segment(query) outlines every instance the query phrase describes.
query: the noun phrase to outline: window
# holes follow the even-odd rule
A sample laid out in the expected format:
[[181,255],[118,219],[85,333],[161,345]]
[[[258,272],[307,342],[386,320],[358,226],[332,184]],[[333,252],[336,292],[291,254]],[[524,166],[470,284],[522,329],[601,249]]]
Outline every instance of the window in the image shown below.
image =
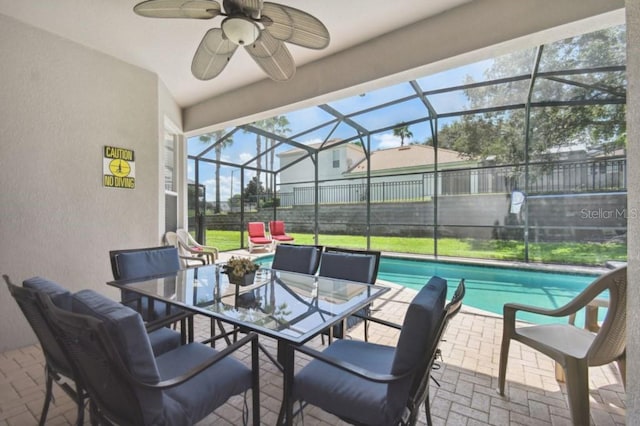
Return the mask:
[[164,148],[164,175],[165,191],[177,192],[176,165],[176,135],[165,131]]
[[339,168],[340,166],[340,151],[339,149],[335,149],[332,151],[333,161],[333,168]]

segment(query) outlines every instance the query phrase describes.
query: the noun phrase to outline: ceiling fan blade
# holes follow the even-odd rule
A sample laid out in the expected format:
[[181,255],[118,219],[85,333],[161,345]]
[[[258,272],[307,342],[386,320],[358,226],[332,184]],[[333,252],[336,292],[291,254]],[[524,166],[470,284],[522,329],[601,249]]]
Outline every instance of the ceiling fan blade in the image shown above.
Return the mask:
[[223,71],[238,46],[227,39],[223,37],[223,31],[219,28],[213,28],[206,33],[197,49],[193,59],[191,69],[194,76],[201,80],[208,80],[214,78]]
[[296,68],[292,57],[289,51],[282,41],[276,39],[267,32],[263,30],[257,40],[253,44],[245,46],[246,50],[261,68],[268,74],[270,78],[276,81],[288,81],[295,73]]
[[134,12],[140,16],[158,18],[180,18],[203,19],[210,19],[218,16],[221,12],[220,4],[214,0],[146,0],[134,6]]
[[328,30],[322,22],[313,16],[303,11],[287,6],[280,4],[268,2],[264,2],[262,10],[262,22],[266,30],[276,39],[308,48],[317,49],[322,49],[329,45],[330,37]]
[[259,18],[262,7],[263,0],[224,0],[223,3],[226,13],[229,14],[242,13],[253,18],[257,19]]

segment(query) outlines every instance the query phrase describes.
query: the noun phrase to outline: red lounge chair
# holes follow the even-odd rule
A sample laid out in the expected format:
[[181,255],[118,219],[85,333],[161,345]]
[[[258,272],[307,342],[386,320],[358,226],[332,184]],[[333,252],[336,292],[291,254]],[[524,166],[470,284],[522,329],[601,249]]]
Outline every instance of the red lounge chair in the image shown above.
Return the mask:
[[273,242],[273,240],[266,237],[265,232],[265,227],[263,222],[248,222],[248,238],[249,252],[252,253],[254,248],[261,247],[271,250]]
[[289,242],[294,240],[294,238],[286,234],[284,221],[269,221],[269,229],[271,238],[273,239],[275,244],[282,242]]

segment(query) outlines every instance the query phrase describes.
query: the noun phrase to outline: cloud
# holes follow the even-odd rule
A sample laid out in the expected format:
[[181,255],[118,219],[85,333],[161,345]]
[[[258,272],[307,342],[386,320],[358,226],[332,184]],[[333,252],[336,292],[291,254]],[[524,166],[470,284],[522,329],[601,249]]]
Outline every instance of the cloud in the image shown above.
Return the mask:
[[248,152],[243,152],[238,155],[238,156],[240,160],[239,163],[242,164],[243,164],[255,157],[255,154],[247,153]]
[[373,136],[374,141],[377,145],[376,149],[384,149],[398,147],[401,145],[401,141],[399,137],[395,136],[391,133],[384,133],[382,134],[377,134]]

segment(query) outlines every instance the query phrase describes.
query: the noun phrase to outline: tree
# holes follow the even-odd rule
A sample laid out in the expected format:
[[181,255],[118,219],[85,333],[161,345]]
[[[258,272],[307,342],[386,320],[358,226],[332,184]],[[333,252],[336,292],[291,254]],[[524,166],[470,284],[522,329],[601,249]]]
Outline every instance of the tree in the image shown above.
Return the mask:
[[[586,144],[588,149],[596,149],[606,153],[626,145],[626,126],[624,101],[626,81],[624,71],[603,71],[597,72],[571,73],[559,76],[539,75],[533,88],[533,106],[530,114],[528,155],[531,161],[548,161],[553,159],[554,148],[572,145],[579,141]],[[499,164],[510,164],[524,161],[525,111],[522,108],[462,116],[458,121],[443,126],[438,132],[438,146],[457,150],[467,157],[484,160],[491,159]],[[625,64],[625,36],[624,27],[620,26],[578,36],[544,46],[538,71],[544,73],[560,70],[573,70]],[[522,105],[527,99],[529,80],[519,80],[478,87],[464,89],[468,110],[499,106]],[[536,51],[529,49],[495,59],[484,75],[487,81],[532,73]],[[584,105],[562,106],[543,102],[580,102]],[[467,75],[466,83],[475,83],[474,79]],[[433,138],[428,138],[424,143],[432,146]]]
[[412,132],[409,130],[409,126],[407,125],[403,122],[404,123],[399,123],[393,130],[393,135],[401,138],[401,146],[405,145],[404,144],[404,139],[411,139],[413,136]]
[[264,188],[261,183],[258,179],[258,176],[254,176],[248,183],[243,192],[243,196],[244,200],[249,200],[255,199],[258,204],[259,196],[265,192]]
[[221,209],[220,188],[220,162],[222,150],[227,147],[233,144],[232,136],[227,137],[224,141],[220,141],[224,134],[223,130],[212,132],[200,136],[199,140],[204,143],[209,143],[213,140],[217,145],[214,147],[216,160],[215,165],[216,196],[215,203],[215,213],[220,213]]
[[[271,133],[282,136],[286,136],[291,130],[288,126],[291,124],[286,116],[274,116],[261,122],[261,124],[265,130]],[[267,138],[266,142],[269,148],[269,155],[266,162],[266,168],[272,172],[274,168],[275,158],[275,151],[273,148],[276,141],[274,138]],[[267,178],[266,186],[272,193],[275,189],[275,183],[273,174],[269,174]]]
[[[260,133],[255,133],[256,137],[256,173],[258,181],[260,181],[260,177],[262,168],[262,154],[261,156],[262,148],[262,141]],[[266,127],[267,120],[259,120],[252,123],[252,125],[258,128],[265,129]],[[244,133],[253,133],[249,130],[245,130]]]

